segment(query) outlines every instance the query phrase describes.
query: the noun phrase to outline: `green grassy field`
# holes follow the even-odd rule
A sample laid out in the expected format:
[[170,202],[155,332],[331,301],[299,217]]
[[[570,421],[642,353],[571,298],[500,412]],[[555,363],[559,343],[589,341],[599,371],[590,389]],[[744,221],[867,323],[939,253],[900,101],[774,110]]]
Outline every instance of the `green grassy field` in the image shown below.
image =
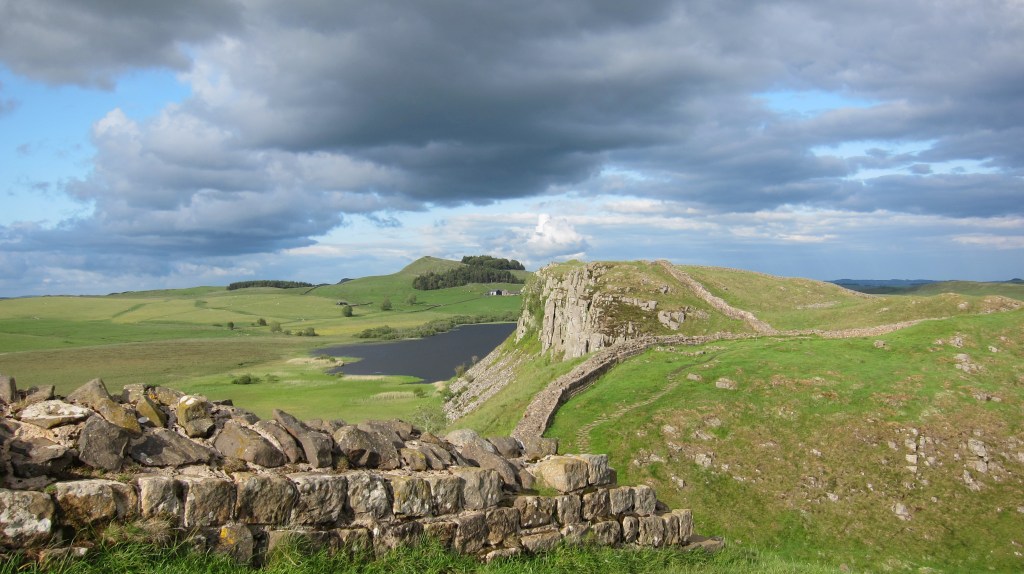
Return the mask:
[[[562,451],[607,452],[623,483],[650,483],[671,507],[692,507],[700,532],[725,536],[732,546],[770,548],[791,559],[849,565],[855,569],[913,571],[924,567],[946,572],[1019,571],[1024,567],[1020,534],[1024,532],[1022,440],[1024,392],[1024,310],[929,322],[882,337],[885,347],[876,347],[874,338],[826,340],[811,337],[722,342],[700,348],[668,347],[653,350],[619,366],[560,409],[548,435],[560,438]],[[985,471],[979,471],[969,439],[986,445]],[[956,369],[958,354],[967,354],[974,369]],[[735,382],[736,390],[718,388],[722,377]],[[905,507],[906,521],[896,513]]]
[[[102,378],[113,393],[127,384],[165,385],[217,399],[232,398],[264,417],[273,408],[285,408],[304,418],[340,418],[348,420],[409,416],[421,409],[437,409],[440,397],[433,386],[415,385],[403,377],[374,380],[326,375],[323,365],[297,364],[290,359],[307,357],[314,348],[364,341],[356,336],[365,329],[387,325],[401,330],[456,316],[516,317],[521,304],[521,297],[488,297],[489,289],[520,290],[522,285],[479,284],[434,291],[412,290],[412,278],[424,272],[462,264],[426,257],[393,275],[358,279],[338,285],[292,289],[256,288],[233,290],[209,286],[186,289],[118,293],[103,297],[46,297],[0,300],[0,372],[16,377],[20,388],[52,384],[64,395],[93,378]],[[242,374],[257,374],[264,382],[254,385],[232,385],[231,380]],[[342,317],[341,300],[354,305],[353,317]],[[390,311],[380,309],[385,297],[393,303]],[[295,336],[312,328],[318,337]],[[274,324],[280,325],[281,332],[271,332]]]

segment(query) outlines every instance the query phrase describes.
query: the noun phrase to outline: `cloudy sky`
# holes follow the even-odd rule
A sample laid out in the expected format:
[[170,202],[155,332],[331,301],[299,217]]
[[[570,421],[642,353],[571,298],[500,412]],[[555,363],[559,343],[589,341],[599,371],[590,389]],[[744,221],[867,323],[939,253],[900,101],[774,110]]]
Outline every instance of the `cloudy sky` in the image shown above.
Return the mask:
[[556,259],[666,259],[809,277],[1006,279],[1024,274],[1024,5],[1021,0],[899,0],[758,2],[717,0],[623,2],[616,0],[469,1],[209,0],[0,0],[0,296],[106,292],[272,278],[323,282],[394,271],[418,257],[485,253],[518,258],[534,269]]

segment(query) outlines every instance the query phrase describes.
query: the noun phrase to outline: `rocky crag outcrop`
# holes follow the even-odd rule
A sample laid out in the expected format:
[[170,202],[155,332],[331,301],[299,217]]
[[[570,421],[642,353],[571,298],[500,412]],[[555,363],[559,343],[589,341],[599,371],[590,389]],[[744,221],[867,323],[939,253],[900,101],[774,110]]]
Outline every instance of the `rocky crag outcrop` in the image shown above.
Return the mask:
[[41,558],[80,553],[81,545],[112,524],[144,520],[150,529],[158,524],[167,539],[185,539],[198,548],[228,553],[241,561],[256,562],[281,543],[297,539],[339,550],[367,549],[380,553],[430,535],[456,551],[491,558],[544,551],[557,545],[587,540],[606,545],[717,547],[721,542],[695,536],[689,510],[668,510],[648,486],[619,486],[605,455],[558,455],[555,441],[548,439],[483,438],[471,431],[454,431],[442,439],[401,421],[369,421],[355,425],[335,420],[301,421],[279,410],[267,421],[226,401],[212,401],[166,388],[130,385],[118,396],[111,396],[100,379],[93,380],[64,398],[55,396],[51,387],[18,390],[13,378],[0,375],[0,480],[0,547],[38,554]]

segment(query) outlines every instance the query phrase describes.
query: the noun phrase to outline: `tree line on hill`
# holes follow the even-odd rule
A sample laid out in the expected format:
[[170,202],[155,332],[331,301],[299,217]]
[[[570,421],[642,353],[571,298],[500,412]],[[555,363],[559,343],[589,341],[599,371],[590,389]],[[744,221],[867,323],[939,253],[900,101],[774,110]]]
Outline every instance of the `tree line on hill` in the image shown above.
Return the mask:
[[472,266],[479,266],[502,270],[525,270],[525,266],[517,260],[513,259],[496,258],[488,255],[479,255],[477,256],[464,256],[461,261],[464,264]]
[[275,280],[253,280],[249,281],[234,282],[228,285],[226,290],[234,290],[246,288],[261,287],[267,287],[287,289],[288,288],[304,288],[313,287],[316,285],[306,282]]
[[[428,272],[413,278],[413,289],[424,290],[434,290],[461,286],[473,283],[505,283],[520,284],[525,282],[506,268],[498,268],[487,265],[468,264],[465,266],[452,269],[442,272]],[[508,265],[515,264],[521,266],[517,261],[497,260],[499,265]]]

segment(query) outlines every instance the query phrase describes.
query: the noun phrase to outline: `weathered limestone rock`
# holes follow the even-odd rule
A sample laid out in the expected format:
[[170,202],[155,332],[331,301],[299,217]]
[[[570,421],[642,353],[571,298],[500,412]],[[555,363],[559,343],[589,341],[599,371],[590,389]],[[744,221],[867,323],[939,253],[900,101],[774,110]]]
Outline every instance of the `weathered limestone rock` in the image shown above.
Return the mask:
[[120,469],[125,459],[125,454],[130,438],[130,434],[126,429],[113,424],[98,416],[94,415],[88,419],[82,428],[78,443],[79,459],[90,466],[110,471],[116,471]]
[[296,488],[292,481],[284,477],[276,475],[261,475],[242,473],[235,475],[237,491],[236,496],[236,519],[241,522],[252,524],[283,524],[289,519],[298,497]]
[[493,445],[474,431],[470,429],[458,429],[447,434],[444,438],[444,440],[454,445],[461,451],[465,448],[470,446],[474,446],[484,451],[492,453],[498,452]]
[[50,400],[29,405],[19,413],[20,421],[48,429],[63,425],[77,423],[83,421],[95,413],[90,409],[70,404],[61,400]]
[[457,524],[449,521],[432,521],[424,524],[424,536],[437,540],[444,548],[451,549],[457,532]]
[[133,404],[146,397],[147,385],[143,384],[129,384],[122,387],[121,400],[122,403],[131,403]]
[[518,473],[515,467],[506,459],[493,451],[493,446],[489,452],[477,444],[472,443],[460,448],[460,452],[465,459],[479,467],[496,471],[505,485],[512,489],[518,488]]
[[186,486],[183,521],[186,528],[213,526],[228,523],[234,519],[234,514],[236,495],[236,487],[232,482],[217,478],[197,477],[186,477],[181,480]]
[[379,520],[391,516],[393,504],[387,481],[380,477],[366,472],[358,472],[347,475],[348,485],[348,506],[354,514],[356,520]]
[[391,420],[368,420],[358,424],[358,427],[368,432],[378,432],[387,435],[394,434],[394,440],[398,442],[403,442],[415,439],[420,435],[419,431],[411,424],[401,420],[395,419]]
[[213,445],[221,454],[227,457],[243,460],[265,467],[272,468],[280,466],[287,462],[287,457],[264,437],[255,431],[234,420],[228,420],[214,440]]
[[399,453],[401,461],[401,467],[416,472],[421,472],[427,470],[430,466],[424,453],[417,449],[411,448],[400,448]]
[[42,385],[44,386],[34,387],[26,391],[25,397],[22,400],[22,404],[29,405],[45,401],[54,399],[55,387],[54,385]]
[[207,464],[215,458],[216,454],[213,450],[185,438],[169,429],[156,428],[154,429],[145,429],[141,438],[134,439],[130,444],[128,452],[132,459],[144,466],[152,466],[159,467],[170,466],[174,467],[195,464]]
[[346,457],[352,466],[364,468],[378,468],[384,470],[397,469],[400,465],[400,458],[397,449],[392,442],[384,438],[378,433],[373,434],[353,426],[345,426],[338,430],[333,437],[336,448]]
[[607,454],[581,454],[576,456],[588,464],[588,482],[590,486],[605,486],[612,483],[612,473],[609,464]]
[[432,496],[429,483],[422,478],[402,476],[390,477],[390,482],[393,492],[393,513],[397,516],[419,517],[430,516],[432,512]]
[[515,509],[519,511],[521,519],[520,525],[524,529],[534,528],[551,524],[554,519],[557,502],[555,499],[549,497],[529,496],[519,496],[515,498],[513,505]]
[[338,541],[338,548],[354,553],[368,551],[372,545],[371,535],[368,529],[359,527],[360,528],[343,528],[335,530]]
[[693,520],[691,510],[687,509],[676,509],[671,512],[677,517],[679,524],[679,543],[684,544],[688,542],[693,535]]
[[238,523],[229,523],[220,527],[217,538],[213,546],[213,551],[222,554],[226,554],[238,562],[244,564],[250,564],[255,554],[255,541],[252,533],[248,526]]
[[559,524],[564,526],[582,521],[582,501],[579,495],[569,494],[555,497],[556,505],[556,514]]
[[584,461],[575,457],[563,456],[550,456],[536,463],[532,470],[539,483],[563,493],[568,493],[585,488],[589,482],[589,465]]
[[462,502],[463,480],[457,476],[441,475],[432,475],[425,478],[430,485],[432,495],[433,511],[434,516],[459,513],[463,507]]
[[70,402],[88,407],[96,411],[96,406],[102,402],[112,399],[102,380],[96,377],[78,388],[67,396],[66,400]]
[[0,402],[11,404],[17,401],[18,397],[15,378],[6,375],[0,374]]
[[639,532],[637,542],[640,546],[660,547],[664,545],[665,539],[665,524],[661,517],[655,516],[643,516],[639,518]]
[[627,544],[632,544],[636,543],[639,535],[639,518],[632,516],[624,516],[621,521],[623,542]]
[[489,564],[495,560],[511,558],[522,554],[522,548],[518,546],[514,547],[500,548],[487,552],[483,557],[484,563]]
[[581,522],[564,526],[560,531],[560,534],[564,543],[572,545],[580,545],[584,543],[587,535],[590,531],[590,524],[585,522]]
[[115,520],[123,521],[134,516],[139,505],[134,489],[129,485],[110,480],[92,479],[88,480],[61,482],[56,483],[55,498],[64,522],[77,528],[85,528],[105,524]]
[[525,532],[521,534],[520,539],[523,548],[527,551],[535,554],[552,550],[558,545],[561,540],[561,533],[553,527],[548,527],[545,529],[540,529],[527,533]]
[[521,457],[524,455],[522,446],[519,441],[512,437],[504,436],[506,437],[490,437],[487,439],[501,456],[507,459],[512,459]]
[[323,548],[333,551],[338,549],[338,542],[336,534],[332,531],[286,530],[273,529],[267,532],[266,539],[266,554],[270,556],[283,547],[286,548],[291,545],[297,545],[304,548]]
[[593,533],[595,542],[600,545],[607,546],[617,546],[622,540],[622,528],[618,522],[613,520],[592,523],[591,532]]
[[[54,524],[55,508],[50,496],[40,492],[0,489],[0,546],[13,547],[23,547],[40,546],[49,542]],[[5,383],[0,379],[0,388]]]
[[667,513],[660,516],[663,521],[665,528],[665,533],[664,546],[670,546],[679,544],[680,528],[679,517],[672,513]]
[[9,444],[9,453],[12,470],[14,475],[21,478],[50,477],[62,475],[70,468],[74,460],[72,452],[64,446],[42,437],[23,438],[12,439]]
[[649,516],[655,514],[657,503],[657,499],[654,490],[650,487],[646,485],[641,485],[633,488],[634,500],[634,511],[637,515],[644,516]]
[[167,427],[168,416],[155,402],[151,400],[143,394],[135,403],[137,413],[142,417],[148,420],[149,424],[156,427],[163,428]]
[[608,491],[604,489],[600,489],[595,491],[584,494],[582,502],[582,514],[584,519],[590,521],[600,518],[604,518],[608,516],[610,512],[610,499]]
[[501,545],[518,533],[521,519],[519,510],[515,508],[499,507],[487,511],[485,517],[487,525],[487,543],[493,546]]
[[295,504],[292,509],[290,520],[290,524],[303,526],[324,525],[334,525],[341,521],[346,503],[348,486],[345,476],[341,475],[313,473],[295,473],[287,476],[294,483],[298,496]]
[[180,524],[184,507],[183,498],[184,487],[177,479],[166,476],[152,475],[154,476],[142,476],[136,479],[139,495],[140,513],[143,518],[156,518],[168,520],[174,526]]
[[190,438],[203,438],[208,437],[215,427],[215,423],[211,413],[211,405],[204,397],[189,395],[184,395],[178,401],[176,408],[177,423],[186,433]]
[[453,520],[457,526],[456,534],[451,547],[456,551],[464,554],[475,553],[481,550],[487,538],[487,527],[486,516],[484,512],[470,512],[459,515]]
[[421,443],[411,447],[424,455],[427,465],[431,470],[443,470],[455,464],[455,460],[451,453],[442,447],[435,444],[421,442]]
[[609,490],[610,514],[618,516],[633,512],[634,504],[634,495],[632,487],[620,487]]
[[423,527],[421,523],[414,521],[401,523],[385,524],[377,526],[374,530],[373,541],[375,554],[380,555],[396,548],[414,545],[423,537]]
[[163,406],[176,408],[181,398],[185,396],[184,392],[165,387],[158,386],[147,389],[146,394],[148,398]]
[[498,473],[492,470],[470,467],[452,467],[451,472],[463,481],[462,495],[463,507],[468,510],[482,510],[496,506],[500,500],[502,481]]

